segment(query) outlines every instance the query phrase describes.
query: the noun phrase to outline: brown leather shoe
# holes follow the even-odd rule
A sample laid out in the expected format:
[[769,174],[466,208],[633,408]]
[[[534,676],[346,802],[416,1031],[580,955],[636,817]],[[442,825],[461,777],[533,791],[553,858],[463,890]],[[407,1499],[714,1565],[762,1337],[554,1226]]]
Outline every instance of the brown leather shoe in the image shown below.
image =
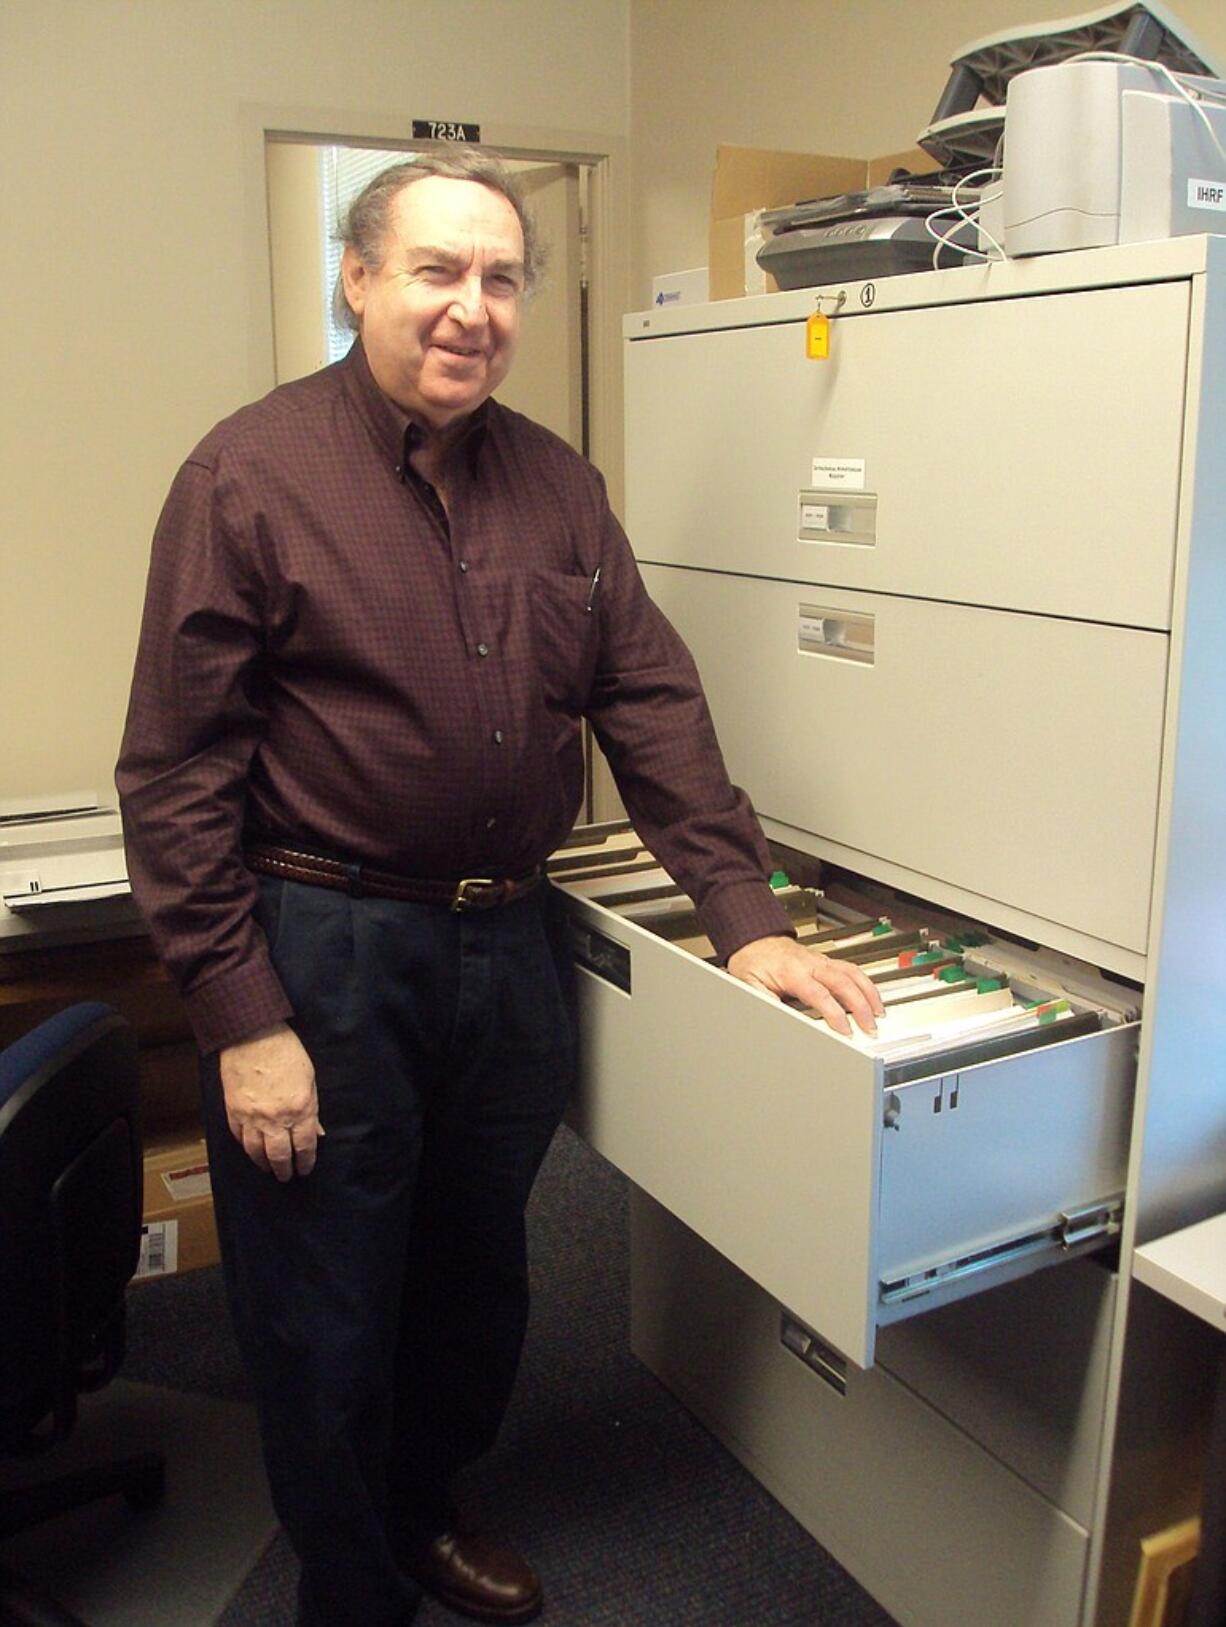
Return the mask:
[[434,1539],[409,1567],[409,1573],[427,1592],[458,1613],[482,1622],[524,1623],[536,1618],[543,1605],[543,1592],[539,1578],[528,1563],[513,1550],[482,1535],[447,1532]]

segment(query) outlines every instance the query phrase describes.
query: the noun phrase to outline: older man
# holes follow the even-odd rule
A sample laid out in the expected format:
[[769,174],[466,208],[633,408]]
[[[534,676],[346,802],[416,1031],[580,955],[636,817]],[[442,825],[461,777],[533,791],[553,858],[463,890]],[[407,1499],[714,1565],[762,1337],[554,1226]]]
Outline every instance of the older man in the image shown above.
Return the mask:
[[346,224],[342,291],[359,338],[344,362],[278,390],[217,426],[180,470],[159,523],[119,777],[133,888],[186,1002],[205,1060],[204,1101],[218,1221],[237,1332],[255,1387],[274,1502],[302,1562],[301,1621],[374,1627],[410,1620],[422,1586],[476,1619],[525,1622],[541,1608],[540,1582],[518,1555],[462,1528],[448,1495],[454,1473],[493,1443],[514,1379],[528,1309],[523,1207],[572,1082],[575,996],[556,895],[541,880],[542,861],[572,827],[582,792],[581,718],[589,717],[643,837],[697,901],[713,940],[735,975],[869,1028],[880,1005],[861,975],[800,951],[765,881],[766,853],[746,798],[728,783],[692,662],[644,591],[598,474],[553,435],[489,399],[509,369],[537,256],[530,222],[506,173],[479,153],[457,153],[394,166],[356,200]]

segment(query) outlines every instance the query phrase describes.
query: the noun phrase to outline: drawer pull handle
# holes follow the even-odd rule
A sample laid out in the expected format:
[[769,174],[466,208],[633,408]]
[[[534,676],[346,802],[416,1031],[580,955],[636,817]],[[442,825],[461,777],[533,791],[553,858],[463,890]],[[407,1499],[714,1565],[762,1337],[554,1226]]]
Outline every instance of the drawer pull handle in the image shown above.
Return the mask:
[[838,1393],[844,1396],[847,1388],[847,1361],[785,1310],[781,1314],[780,1340],[782,1344]]
[[875,659],[875,617],[868,613],[854,613],[802,603],[799,607],[798,648],[805,653],[829,656],[852,662],[872,665]]
[[814,543],[832,542],[874,547],[876,539],[877,496],[873,493],[854,493],[824,489],[804,489],[799,492],[798,519],[798,541]]

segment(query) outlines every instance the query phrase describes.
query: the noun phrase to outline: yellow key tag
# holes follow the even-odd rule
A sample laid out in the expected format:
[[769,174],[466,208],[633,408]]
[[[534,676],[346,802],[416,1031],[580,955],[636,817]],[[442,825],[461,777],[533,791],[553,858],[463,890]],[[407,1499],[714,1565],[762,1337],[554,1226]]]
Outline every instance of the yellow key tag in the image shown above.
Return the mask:
[[830,319],[819,310],[808,316],[806,327],[806,354],[809,359],[825,359],[829,357],[830,334]]

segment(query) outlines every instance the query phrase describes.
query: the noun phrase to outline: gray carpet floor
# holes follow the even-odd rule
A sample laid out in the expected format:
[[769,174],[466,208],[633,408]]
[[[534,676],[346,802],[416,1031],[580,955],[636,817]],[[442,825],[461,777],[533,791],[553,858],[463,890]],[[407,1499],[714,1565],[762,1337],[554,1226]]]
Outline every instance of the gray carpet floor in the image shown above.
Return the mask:
[[[516,1394],[497,1450],[471,1472],[464,1500],[485,1524],[510,1538],[532,1557],[546,1579],[548,1627],[892,1627],[891,1620],[629,1353],[626,1193],[622,1179],[565,1129],[556,1139],[534,1193],[530,1215],[534,1277],[534,1312]],[[229,1399],[250,1398],[226,1316],[219,1271],[213,1269],[146,1286],[132,1296],[125,1377]],[[220,1618],[220,1627],[292,1627],[297,1565],[283,1537],[276,1538]],[[416,1627],[456,1627],[458,1617],[426,1600]]]
[[[0,1488],[27,1486],[143,1452],[162,1454],[166,1467],[165,1497],[137,1513],[119,1496],[106,1497],[39,1523],[3,1541],[3,1562],[25,1581],[36,1584],[89,1627],[199,1627],[215,1621],[261,1557],[276,1531],[251,1405],[120,1378],[82,1397],[72,1434],[45,1458],[0,1457]],[[0,1623],[12,1627],[5,1605],[0,1603]]]

